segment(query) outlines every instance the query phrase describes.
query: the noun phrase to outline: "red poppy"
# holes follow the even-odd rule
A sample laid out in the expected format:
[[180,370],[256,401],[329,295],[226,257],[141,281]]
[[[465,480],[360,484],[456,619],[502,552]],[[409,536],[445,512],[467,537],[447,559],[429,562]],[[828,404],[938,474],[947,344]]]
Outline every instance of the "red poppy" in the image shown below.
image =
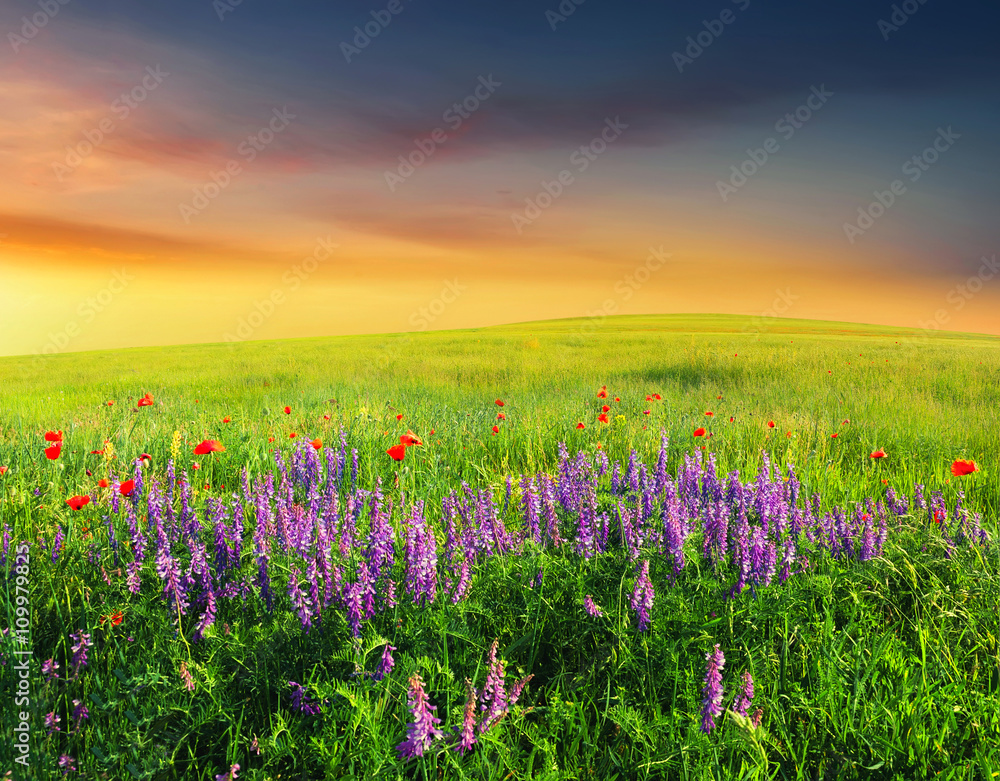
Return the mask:
[[597,398],[601,398],[602,399],[607,398],[607,393],[606,389],[602,387],[602,389],[598,391],[597,396]]
[[714,413],[711,411],[707,411],[706,410],[705,415],[710,417],[714,416]]
[[61,443],[57,443],[49,447],[44,450],[46,457],[50,460],[54,460],[58,459],[61,451]]
[[386,452],[391,458],[397,461],[402,461],[405,455],[406,445],[400,443],[389,448]]
[[66,500],[66,504],[70,506],[75,511],[79,510],[90,502],[90,496],[81,496],[77,495]]
[[607,415],[605,413],[601,413],[597,418],[599,422],[607,424],[609,422],[608,419]]
[[103,455],[105,451],[103,449],[101,450],[90,451],[91,456],[92,455]]
[[613,399],[617,402],[620,402],[620,397],[615,397],[615,399]]
[[290,432],[289,434],[289,438],[296,438],[297,435],[296,432]]
[[400,443],[409,446],[420,446],[424,443],[410,430],[407,430],[406,434],[402,435],[400,438]]
[[705,435],[706,431],[704,427],[699,427],[693,432],[693,436],[697,437],[701,437]]
[[582,422],[577,422],[579,423],[575,426],[578,430],[583,429],[585,428],[585,424]]
[[970,460],[955,460],[952,465],[951,470],[953,476],[963,476],[978,471],[978,467],[974,461]]
[[114,401],[112,400],[108,400],[106,403],[107,407],[108,405],[109,407],[114,405]]
[[495,404],[500,407],[504,407],[505,406],[505,402],[504,401],[500,399],[495,399]]
[[717,400],[721,400],[722,399],[722,395],[718,395],[717,398]]
[[649,415],[651,414],[651,410],[647,410],[649,409],[643,411],[644,416],[645,415]]
[[658,400],[662,400],[662,398],[660,394],[656,393],[654,393],[653,396],[654,399]]
[[786,437],[790,438],[792,436],[792,432],[788,431],[787,433],[786,431]]
[[148,454],[144,453],[140,455],[139,459],[143,466],[147,468],[151,467],[152,463],[152,457]]
[[227,416],[223,418],[222,422],[225,423],[229,423],[231,422],[231,418],[228,416]]
[[110,621],[111,626],[117,626],[121,624],[123,620],[123,612],[120,610],[105,616],[101,616],[100,623],[103,627],[104,621]]
[[870,454],[870,458],[877,459],[883,458],[887,455],[885,451],[881,449],[875,451]]
[[849,425],[851,421],[849,419],[845,419],[842,423],[842,425]]
[[150,393],[146,393],[143,397],[138,400],[137,405],[138,407],[151,406],[153,403],[153,397]]
[[607,412],[611,409],[610,408],[608,405],[602,405],[602,412],[606,413]]
[[767,425],[768,425],[769,428],[774,428],[776,424],[775,423],[773,420],[771,421],[769,421]]
[[285,406],[283,411],[284,411],[285,414],[290,414],[291,412],[291,407],[289,406]]
[[729,422],[731,423],[735,421],[735,419],[734,417],[730,417]]
[[49,442],[63,442],[63,433],[61,430],[57,432],[48,431],[44,436],[44,439]]
[[315,448],[313,449],[320,450],[323,446],[322,439],[316,438],[309,443]]
[[492,428],[492,434],[494,435],[498,434],[500,430],[498,426],[494,425]]
[[945,515],[943,511],[937,508],[934,513],[934,518],[935,522],[939,525],[945,520]]
[[838,438],[839,434],[837,433],[833,433],[831,436],[831,438]]
[[330,420],[331,418],[331,416],[329,415],[324,415],[323,418],[325,420]]
[[110,484],[108,480],[106,479],[100,479],[98,482],[98,487],[103,488],[108,488]]
[[2,475],[6,473],[7,470],[8,472],[8,467],[6,466],[0,466],[0,475]]
[[225,450],[224,446],[219,441],[213,440],[205,440],[194,448],[193,453],[196,455],[203,455],[215,452],[221,452]]
[[402,420],[403,416],[402,414],[397,414],[396,417],[397,421],[398,421]]
[[434,435],[436,430],[432,429],[431,428],[430,435]]
[[499,420],[505,420],[505,414],[503,413],[498,413],[496,419]]
[[645,398],[646,401],[652,401],[653,399],[654,398],[650,395],[647,395]]
[[192,467],[192,469],[196,470],[200,469],[200,464],[197,462],[193,462]]
[[134,480],[130,479],[121,483],[119,488],[119,492],[124,496],[130,496],[134,490],[135,486]]

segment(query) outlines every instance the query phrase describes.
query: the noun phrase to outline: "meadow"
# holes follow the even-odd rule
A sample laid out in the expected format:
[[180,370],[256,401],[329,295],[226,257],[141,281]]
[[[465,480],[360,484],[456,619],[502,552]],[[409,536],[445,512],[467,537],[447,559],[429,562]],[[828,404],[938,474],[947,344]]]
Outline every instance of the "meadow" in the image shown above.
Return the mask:
[[[472,330],[154,348],[0,359],[0,526],[4,537],[3,720],[15,741],[0,748],[0,768],[17,778],[262,779],[377,778],[1000,779],[1000,485],[999,338],[840,323],[681,315],[550,321]],[[21,717],[18,663],[30,649],[27,719]],[[22,540],[31,548],[27,564],[15,555]],[[30,751],[15,748],[22,722]]]

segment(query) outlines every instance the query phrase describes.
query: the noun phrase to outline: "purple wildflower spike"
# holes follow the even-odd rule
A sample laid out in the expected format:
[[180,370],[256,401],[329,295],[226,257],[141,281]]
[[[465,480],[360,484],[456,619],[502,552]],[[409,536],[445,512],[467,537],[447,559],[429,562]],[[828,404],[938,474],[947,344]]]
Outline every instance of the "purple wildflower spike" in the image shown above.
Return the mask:
[[419,674],[415,673],[409,679],[408,702],[413,714],[413,720],[407,727],[407,740],[397,745],[398,758],[403,759],[422,756],[425,751],[429,749],[434,739],[443,737],[442,731],[433,725],[441,723],[441,719],[433,715],[437,707],[430,705]]
[[725,660],[719,644],[715,644],[714,651],[706,653],[707,666],[704,680],[701,730],[707,735],[716,727],[714,718],[722,714],[722,701],[723,697],[722,676],[721,672],[724,666]]

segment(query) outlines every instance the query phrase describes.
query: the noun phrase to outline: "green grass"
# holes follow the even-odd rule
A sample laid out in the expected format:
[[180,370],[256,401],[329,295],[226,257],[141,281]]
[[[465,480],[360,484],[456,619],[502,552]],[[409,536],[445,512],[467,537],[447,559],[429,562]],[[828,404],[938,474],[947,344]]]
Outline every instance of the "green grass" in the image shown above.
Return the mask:
[[[461,331],[156,348],[0,360],[0,509],[0,522],[33,543],[30,576],[34,669],[31,719],[37,777],[46,777],[59,753],[70,752],[87,776],[209,779],[239,761],[241,779],[342,777],[495,778],[1000,778],[999,547],[960,546],[947,558],[946,544],[918,512],[902,518],[882,556],[863,564],[821,555],[800,575],[730,601],[699,555],[700,540],[688,541],[689,564],[673,584],[668,560],[651,557],[656,594],[651,631],[639,634],[629,602],[634,568],[620,548],[586,561],[567,551],[537,550],[492,559],[476,572],[468,600],[419,609],[406,600],[366,625],[359,651],[335,608],[323,630],[304,634],[282,588],[290,559],[274,556],[277,607],[269,614],[258,599],[220,603],[217,622],[203,642],[190,642],[191,616],[182,639],[149,563],[140,595],[129,594],[108,550],[104,499],[75,514],[63,503],[69,495],[90,493],[111,468],[121,477],[141,452],[153,455],[153,474],[161,479],[179,431],[178,466],[200,462],[195,505],[232,492],[245,465],[252,476],[274,471],[273,449],[320,436],[327,447],[338,446],[341,427],[359,454],[359,484],[368,487],[378,478],[398,509],[403,496],[423,498],[437,527],[441,497],[464,481],[502,497],[506,478],[556,470],[559,444],[625,465],[633,448],[652,469],[665,432],[670,474],[703,444],[723,474],[738,469],[746,482],[757,473],[764,450],[781,470],[793,464],[806,496],[821,493],[824,510],[925,485],[953,506],[960,493],[996,540],[998,516],[1000,338],[965,334],[926,334],[880,326],[716,316],[639,316],[534,323]],[[486,652],[495,637],[513,675],[535,674],[520,704],[464,758],[446,750],[407,764],[396,761],[394,746],[405,738],[407,675],[419,670],[446,728],[460,723],[466,676],[482,686]],[[744,669],[753,673],[764,716],[762,730],[747,730],[729,717],[708,737],[697,729],[705,654],[716,642],[725,650],[727,697]],[[70,631],[90,630],[97,643],[81,679],[45,684],[36,666],[52,655],[66,668]],[[288,680],[300,681],[328,702],[321,717],[305,717],[289,709]],[[398,647],[393,675],[378,684],[351,676],[356,664],[373,670],[385,640]],[[398,465],[384,453],[409,428],[425,440]],[[92,713],[78,736],[67,736],[72,699],[88,700]],[[61,429],[66,440],[57,462],[45,459],[43,433]],[[225,453],[195,458],[191,448],[206,437],[224,442]],[[980,472],[954,479],[949,467],[955,458],[975,459]],[[62,713],[62,733],[46,739],[43,719],[51,709]],[[581,607],[587,592],[605,609],[605,619],[590,619]],[[121,608],[127,618],[117,629],[100,628],[99,617]],[[66,549],[54,564],[49,555],[57,526],[66,534]],[[12,702],[15,681],[8,662],[0,696]],[[189,694],[178,672],[187,663],[198,686]],[[16,589],[8,576],[4,607],[13,616]],[[609,425],[596,421],[602,402],[611,406]],[[541,568],[546,574],[541,588],[525,587]],[[112,441],[115,461],[93,454]],[[511,529],[520,522],[514,506],[504,518]],[[149,391],[154,406],[134,406]],[[257,569],[245,551],[244,573]],[[262,754],[248,750],[256,735]]]

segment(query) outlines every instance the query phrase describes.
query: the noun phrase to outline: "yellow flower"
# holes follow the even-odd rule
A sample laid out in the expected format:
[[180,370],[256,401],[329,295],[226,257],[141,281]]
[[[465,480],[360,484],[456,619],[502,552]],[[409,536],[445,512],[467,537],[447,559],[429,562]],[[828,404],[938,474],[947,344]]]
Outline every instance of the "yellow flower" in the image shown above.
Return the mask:
[[113,444],[109,441],[105,443],[104,450],[104,456],[106,461],[110,461],[114,459],[115,455],[115,449]]
[[181,433],[178,429],[173,432],[171,443],[171,458],[176,461],[179,455],[181,440]]

